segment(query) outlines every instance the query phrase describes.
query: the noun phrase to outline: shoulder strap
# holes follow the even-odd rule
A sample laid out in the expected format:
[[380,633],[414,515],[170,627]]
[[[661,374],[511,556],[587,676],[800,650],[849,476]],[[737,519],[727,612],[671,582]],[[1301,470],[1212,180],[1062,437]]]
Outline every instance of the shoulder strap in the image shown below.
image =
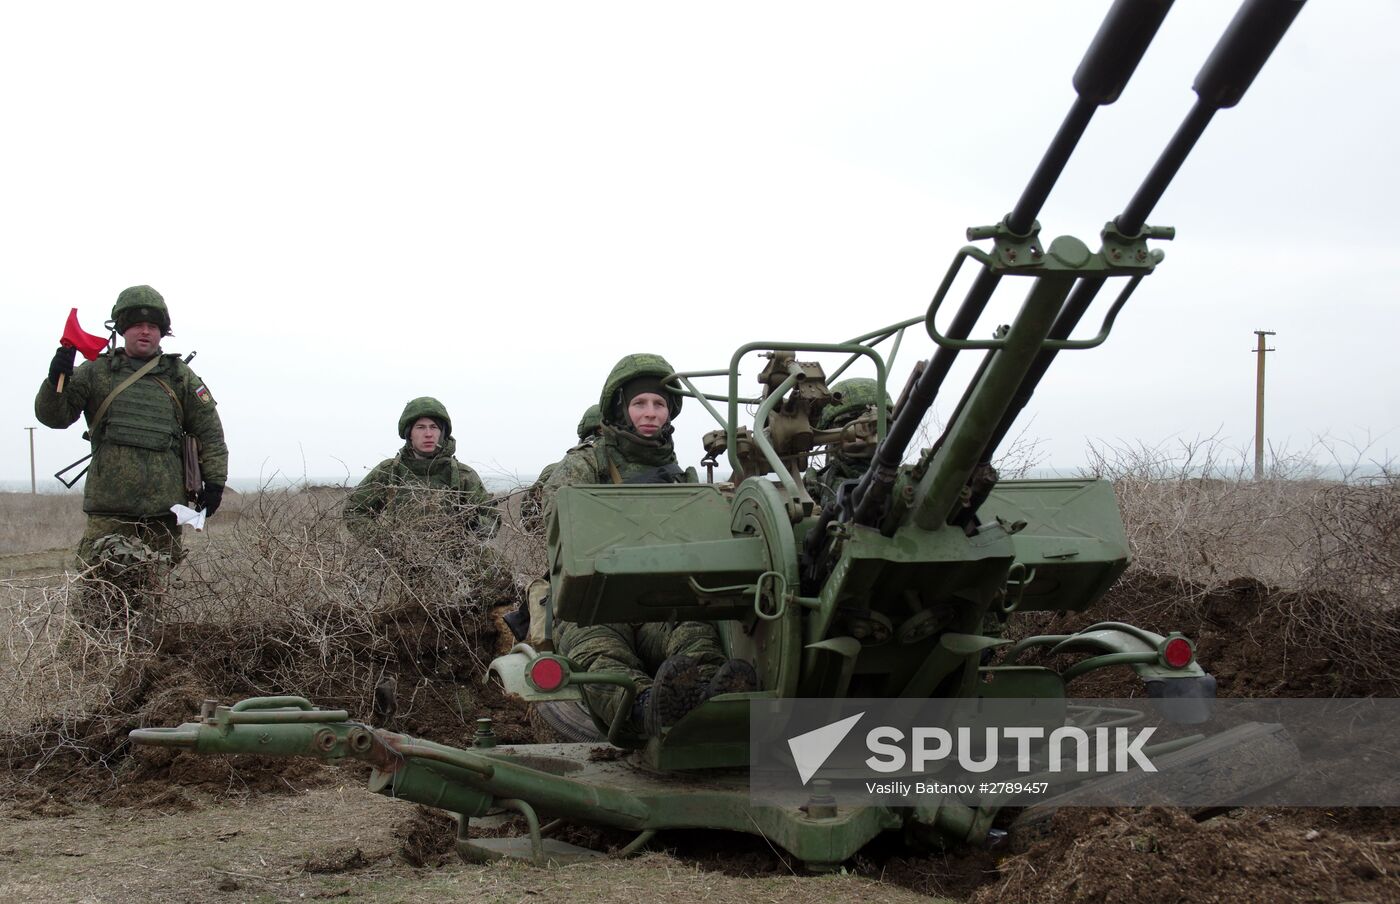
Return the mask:
[[161,360],[161,356],[155,356],[112,390],[101,403],[90,425],[90,430],[95,430],[108,410],[111,404],[118,395],[152,370]]
[[168,383],[158,377],[152,378],[169,397],[175,406],[176,412],[181,428],[184,429],[184,413],[183,406],[178,397]]
[[605,468],[613,484],[618,485],[624,483],[622,476],[608,451],[606,442],[600,442],[593,445],[597,469],[601,478]]

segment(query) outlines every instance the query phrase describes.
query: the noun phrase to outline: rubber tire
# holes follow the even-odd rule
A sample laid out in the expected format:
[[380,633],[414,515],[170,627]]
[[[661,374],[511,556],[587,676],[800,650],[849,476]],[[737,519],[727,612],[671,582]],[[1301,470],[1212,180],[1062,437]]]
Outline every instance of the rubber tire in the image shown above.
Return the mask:
[[575,701],[557,701],[531,704],[528,711],[528,719],[539,743],[606,742],[606,736],[596,725],[583,703]]

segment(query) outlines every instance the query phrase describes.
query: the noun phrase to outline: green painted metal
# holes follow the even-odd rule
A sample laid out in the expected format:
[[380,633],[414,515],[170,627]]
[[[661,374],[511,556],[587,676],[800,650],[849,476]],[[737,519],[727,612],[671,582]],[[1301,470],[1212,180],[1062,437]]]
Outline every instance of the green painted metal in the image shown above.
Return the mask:
[[[725,398],[728,402],[728,416],[720,422],[727,432],[731,466],[740,471],[740,464],[736,456],[738,427],[740,423],[739,406],[742,402],[738,386],[741,364],[745,356],[755,351],[776,352],[782,351],[823,352],[847,353],[853,357],[862,356],[869,358],[876,370],[876,379],[881,391],[886,392],[887,365],[884,359],[873,349],[858,342],[848,343],[819,343],[761,342],[748,343],[738,348],[731,357],[727,373],[729,380],[728,394]],[[766,446],[764,452],[774,470],[780,474],[784,471],[771,446]],[[878,433],[883,438],[887,428],[885,414],[882,410],[878,415]],[[755,427],[756,434],[762,432],[760,427]]]
[[1189,678],[1201,677],[1207,673],[1195,659],[1179,668],[1169,666],[1161,654],[1166,644],[1172,637],[1183,637],[1178,633],[1160,635],[1122,622],[1100,622],[1072,635],[1040,635],[1024,638],[1013,646],[1008,654],[1008,661],[1016,661],[1024,651],[1033,647],[1050,647],[1051,654],[1080,653],[1097,654],[1070,667],[1063,675],[1066,681],[1093,670],[1116,665],[1130,665],[1143,680]]
[[585,623],[598,623],[740,617],[752,608],[751,594],[697,595],[692,588],[750,585],[765,568],[762,540],[733,536],[729,528],[731,513],[729,502],[711,485],[628,486],[611,487],[565,487],[557,496],[558,516],[551,528],[550,570],[555,617]]
[[[132,732],[133,741],[198,751],[363,760],[372,764],[371,790],[459,813],[458,847],[465,857],[519,854],[542,864],[582,855],[547,837],[537,814],[638,832],[628,851],[639,850],[658,829],[701,827],[753,833],[818,869],[832,868],[883,831],[931,844],[983,840],[998,810],[995,805],[839,808],[820,794],[782,806],[753,806],[747,793],[748,713],[753,701],[798,697],[1031,698],[1046,725],[1123,722],[1134,715],[1067,704],[1065,684],[1093,670],[1128,667],[1150,683],[1206,675],[1198,662],[1169,667],[1164,650],[1173,637],[1110,621],[1073,634],[1035,636],[1007,646],[1000,624],[1025,612],[1083,610],[1098,601],[1128,565],[1128,544],[1110,483],[1090,480],[999,481],[990,464],[995,448],[1058,351],[1093,349],[1106,340],[1127,300],[1163,259],[1148,243],[1175,235],[1144,220],[1216,109],[1233,105],[1296,13],[1258,2],[1246,6],[1246,25],[1228,30],[1197,82],[1199,102],[1123,213],[1102,231],[1098,250],[1069,235],[1042,244],[1036,216],[1098,106],[1115,101],[1165,13],[1165,3],[1125,0],[1115,4],[1074,79],[1078,97],[1011,213],[996,225],[969,228],[968,239],[991,244],[958,250],[925,312],[841,343],[755,342],[738,346],[724,369],[667,373],[666,386],[696,399],[722,426],[704,441],[710,467],[725,452],[740,484],[726,492],[713,485],[564,487],[547,530],[552,615],[584,624],[700,620],[715,621],[728,654],[755,664],[760,691],[712,697],[639,749],[616,757],[590,757],[598,745],[491,746],[489,731],[471,751],[374,729],[295,697],[255,698],[230,707],[206,705],[198,723]],[[829,384],[856,362],[869,362],[883,396],[890,366],[908,331],[921,324],[935,345],[888,420],[884,405],[837,428],[820,428],[821,412],[838,400]],[[628,695],[608,735],[616,742],[637,687],[624,674],[582,672],[563,658],[564,685],[548,693],[532,683],[529,668],[542,654],[522,644],[490,666],[507,690],[529,701],[578,700],[584,683],[617,683]],[[910,465],[905,454],[959,353],[978,353],[982,359],[942,435]],[[873,463],[824,510],[816,512],[799,472],[820,452]],[[468,838],[469,819],[503,806],[525,815],[528,838],[496,842]],[[971,337],[997,286],[1025,277],[1030,286],[1011,324]],[[1071,338],[1095,295],[1110,280],[1122,285],[1092,338]],[[769,357],[755,398],[740,394],[740,367],[758,351]],[[957,277],[970,266],[978,271],[960,307],[943,326],[938,323]],[[1019,663],[1031,648],[1078,659],[1062,671]],[[798,354],[846,356],[833,375]],[[741,405],[758,406],[751,428],[740,424]],[[723,377],[727,392],[711,393],[698,383]]]

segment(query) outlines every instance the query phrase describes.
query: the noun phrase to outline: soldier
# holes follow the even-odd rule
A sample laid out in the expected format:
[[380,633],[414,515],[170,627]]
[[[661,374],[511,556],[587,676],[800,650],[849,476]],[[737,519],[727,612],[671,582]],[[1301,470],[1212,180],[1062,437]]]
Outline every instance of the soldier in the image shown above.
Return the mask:
[[[717,629],[709,622],[580,625],[561,620],[554,625],[554,642],[557,650],[587,672],[626,672],[637,684],[639,692],[629,717],[629,734],[654,736],[712,695],[757,689],[757,675],[751,663],[726,659]],[[558,489],[568,485],[696,482],[695,473],[679,468],[672,443],[673,421],[681,406],[681,397],[661,382],[674,371],[664,358],[650,354],[632,354],[619,361],[606,380],[599,402],[603,422],[599,433],[571,451],[558,464],[544,487],[545,522],[550,522]],[[620,688],[586,684],[583,691],[594,717],[610,725],[622,700]]]
[[[548,465],[543,469],[535,482],[526,490],[521,507],[521,524],[524,530],[531,533],[539,533],[543,528],[542,497],[543,489],[559,462],[555,462]],[[601,429],[602,421],[597,404],[588,407],[577,424],[577,436],[580,444],[585,443]]]
[[485,539],[493,535],[497,526],[497,519],[481,479],[472,468],[458,461],[454,456],[456,446],[450,418],[443,404],[433,397],[419,397],[407,403],[398,421],[398,434],[406,442],[397,455],[380,463],[365,476],[347,498],[343,510],[346,525],[357,538],[369,542],[380,536],[380,528],[392,522],[408,499],[413,499],[414,514],[430,509],[432,515],[446,514]]
[[[804,476],[804,485],[818,507],[825,507],[835,502],[840,485],[846,481],[860,478],[869,467],[874,453],[874,444],[855,451],[842,448],[840,444],[832,444],[829,448],[826,463],[819,469],[809,469]],[[824,408],[818,420],[817,429],[824,430],[840,428],[873,409],[879,395],[878,381],[867,378],[851,378],[832,385],[831,390],[842,394],[841,402]],[[886,394],[883,399],[887,412],[893,407]]]
[[77,553],[81,568],[95,564],[102,549],[148,547],[167,567],[183,559],[180,528],[170,507],[190,502],[186,484],[185,438],[196,438],[198,466],[203,479],[195,500],[209,517],[219,509],[227,477],[227,451],[216,403],[203,381],[175,354],[162,353],[161,338],[171,334],[169,313],[162,296],[148,285],[122,290],[111,312],[112,328],[123,337],[123,348],[106,351],[74,370],[76,348],[62,347],[54,354],[47,377],[35,397],[35,417],[47,426],[61,430],[85,415],[92,454],[84,491],[84,511],[89,519]]

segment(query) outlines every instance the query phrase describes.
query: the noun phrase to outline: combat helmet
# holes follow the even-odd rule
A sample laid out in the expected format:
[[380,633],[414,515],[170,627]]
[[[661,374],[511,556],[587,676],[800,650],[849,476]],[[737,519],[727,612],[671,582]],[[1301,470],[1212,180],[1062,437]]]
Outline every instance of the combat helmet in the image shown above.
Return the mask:
[[582,441],[593,435],[603,425],[599,406],[595,404],[586,409],[577,426],[577,437]]
[[450,418],[444,405],[434,397],[420,397],[412,400],[407,403],[399,419],[398,425],[400,438],[407,439],[413,424],[420,418],[429,417],[441,422],[444,439],[452,434],[452,427]]
[[[676,372],[662,356],[646,353],[635,353],[624,357],[613,367],[606,380],[599,401],[599,408],[604,424],[627,426],[627,420],[622,410],[621,392],[625,384],[640,377],[650,377],[659,381]],[[681,409],[682,397],[677,393],[668,389],[665,392],[671,419],[675,418]]]
[[[875,405],[880,394],[878,383],[874,378],[852,378],[836,383],[830,387],[833,393],[840,393],[842,397],[840,401],[829,405],[823,409],[817,424],[817,429],[830,429],[848,422],[861,414],[869,407]],[[887,411],[893,407],[889,397],[886,393],[883,399]]]
[[163,336],[170,334],[170,319],[168,309],[163,298],[158,292],[148,285],[129,287],[120,293],[111,311],[110,319],[114,323],[117,333],[123,333],[135,323],[152,323],[158,326]]

